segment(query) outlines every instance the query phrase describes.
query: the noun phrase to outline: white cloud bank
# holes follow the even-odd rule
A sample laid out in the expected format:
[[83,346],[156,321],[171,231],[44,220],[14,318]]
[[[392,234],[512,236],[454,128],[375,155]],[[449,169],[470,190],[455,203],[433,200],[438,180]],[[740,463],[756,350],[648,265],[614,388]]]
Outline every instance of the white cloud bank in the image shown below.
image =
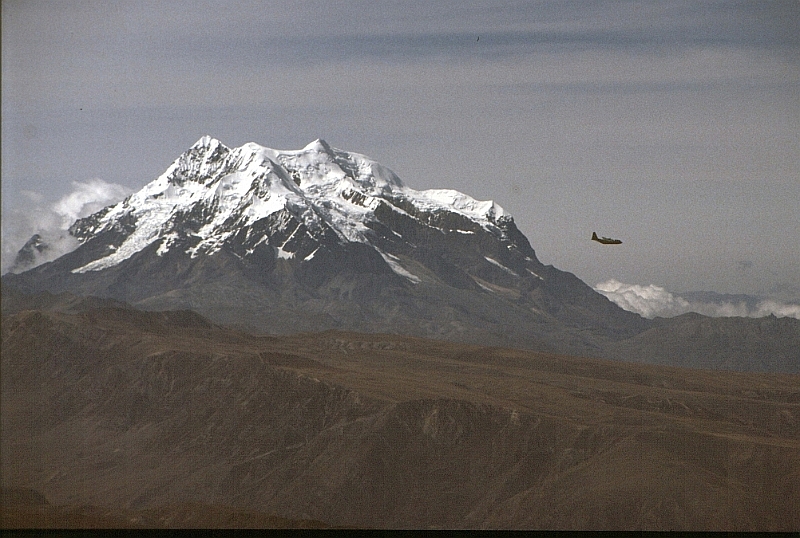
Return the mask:
[[604,295],[623,309],[637,313],[647,318],[660,317],[671,317],[692,311],[711,317],[762,317],[770,315],[800,319],[800,304],[789,304],[770,299],[762,299],[750,304],[746,301],[709,300],[705,301],[689,300],[671,293],[663,288],[652,284],[646,286],[623,283],[613,279],[595,285],[594,290]]
[[72,183],[73,191],[51,204],[43,203],[44,198],[41,194],[29,191],[23,193],[30,202],[29,206],[16,208],[4,212],[2,220],[2,256],[0,273],[4,274],[12,268],[18,252],[34,234],[39,234],[48,248],[36,254],[35,262],[25,267],[27,269],[55,259],[60,256],[78,247],[78,241],[67,232],[68,228],[78,219],[88,216],[105,207],[122,199],[130,193],[130,189],[119,184],[109,183],[99,179],[91,179],[84,182],[76,181]]

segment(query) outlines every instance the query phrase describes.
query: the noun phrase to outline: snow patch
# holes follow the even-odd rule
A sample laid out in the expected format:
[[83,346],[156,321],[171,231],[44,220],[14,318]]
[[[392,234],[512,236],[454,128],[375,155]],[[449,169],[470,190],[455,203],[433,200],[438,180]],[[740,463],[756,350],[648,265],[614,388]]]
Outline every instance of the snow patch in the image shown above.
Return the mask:
[[445,208],[462,215],[487,227],[493,223],[499,218],[507,215],[501,207],[492,201],[479,201],[467,195],[457,191],[448,189],[434,189],[422,191],[414,191],[410,189],[403,189],[414,205],[423,210],[433,210]]
[[[544,281],[543,277],[534,272],[529,269],[526,268],[526,269],[530,274],[539,279],[543,281]],[[530,258],[526,258],[526,259],[530,261]]]
[[419,277],[408,271],[400,264],[399,258],[384,252],[378,249],[376,249],[393,271],[397,274],[406,278],[415,284],[419,283],[421,280]]
[[473,280],[477,283],[479,287],[486,291],[493,293],[496,291],[483,284],[480,281],[473,278]]
[[276,247],[277,253],[277,257],[280,259],[293,259],[295,256],[295,254],[284,250],[280,247]]
[[156,253],[160,257],[167,253],[170,247],[178,237],[177,233],[172,233],[165,236],[164,237]]
[[515,272],[507,267],[503,265],[498,261],[486,256],[483,257],[489,262],[498,267],[502,269],[508,273],[516,277],[520,276]]

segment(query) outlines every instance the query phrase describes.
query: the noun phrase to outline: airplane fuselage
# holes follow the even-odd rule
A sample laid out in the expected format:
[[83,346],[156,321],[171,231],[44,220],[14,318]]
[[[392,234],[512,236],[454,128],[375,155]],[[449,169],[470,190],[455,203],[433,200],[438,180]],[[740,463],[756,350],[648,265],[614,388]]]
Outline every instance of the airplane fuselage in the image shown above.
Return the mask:
[[622,244],[622,241],[618,239],[614,239],[605,237],[598,237],[596,233],[597,232],[593,232],[592,237],[591,239],[600,243],[609,245],[610,244]]

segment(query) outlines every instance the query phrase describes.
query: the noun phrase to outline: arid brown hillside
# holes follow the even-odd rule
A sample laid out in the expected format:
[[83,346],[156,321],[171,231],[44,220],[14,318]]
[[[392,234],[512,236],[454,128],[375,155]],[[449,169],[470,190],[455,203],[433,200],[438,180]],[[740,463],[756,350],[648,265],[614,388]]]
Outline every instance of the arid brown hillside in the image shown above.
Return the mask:
[[598,360],[384,335],[332,332],[281,337],[257,337],[216,326],[192,312],[147,312],[114,308],[90,308],[83,312],[23,311],[2,321],[2,486],[34,492],[27,505],[4,506],[3,526],[25,525],[29,514],[48,513],[47,526],[57,526],[59,514],[86,514],[112,526],[121,521],[148,526],[285,526],[293,521],[357,527],[593,529],[800,530],[800,376],[695,370]]

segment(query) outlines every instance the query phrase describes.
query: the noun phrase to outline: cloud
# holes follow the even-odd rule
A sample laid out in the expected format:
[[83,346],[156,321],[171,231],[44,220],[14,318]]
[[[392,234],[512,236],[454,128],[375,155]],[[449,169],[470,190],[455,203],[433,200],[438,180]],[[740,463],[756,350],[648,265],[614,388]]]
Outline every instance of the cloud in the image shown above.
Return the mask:
[[661,287],[652,284],[644,286],[622,283],[614,279],[597,284],[594,289],[604,295],[623,309],[638,313],[644,317],[651,318],[658,316],[669,317],[681,314],[690,311],[690,303],[682,298],[676,297]]
[[688,299],[672,293],[659,286],[652,284],[644,286],[619,282],[613,278],[595,285],[594,289],[625,310],[637,313],[647,318],[662,317],[672,317],[689,312],[693,312],[712,317],[762,317],[770,315],[800,319],[800,304],[786,303],[772,299],[766,299],[748,296],[729,296],[711,293],[688,294],[694,298]]
[[73,182],[74,190],[60,199],[52,205],[52,211],[61,218],[62,229],[66,229],[77,219],[90,215],[112,203],[119,201],[130,193],[129,189],[121,185],[106,182],[100,179],[91,179],[86,182]]
[[787,304],[772,300],[764,300],[757,305],[755,313],[751,313],[749,317],[761,317],[772,314],[778,317],[792,317],[796,319],[800,319],[800,305],[794,304]]
[[[122,199],[130,193],[130,189],[121,185],[106,182],[100,179],[91,179],[84,182],[76,181],[72,183],[73,190],[52,204],[43,203],[44,195],[31,191],[25,191],[25,197],[31,202],[28,206],[15,208],[2,213],[2,271],[3,275],[10,270],[24,270],[55,259],[75,249],[80,243],[66,231],[79,218],[86,217],[103,208]],[[47,248],[33,252],[35,258],[33,262],[22,267],[13,267],[18,252],[34,234],[38,234]]]

